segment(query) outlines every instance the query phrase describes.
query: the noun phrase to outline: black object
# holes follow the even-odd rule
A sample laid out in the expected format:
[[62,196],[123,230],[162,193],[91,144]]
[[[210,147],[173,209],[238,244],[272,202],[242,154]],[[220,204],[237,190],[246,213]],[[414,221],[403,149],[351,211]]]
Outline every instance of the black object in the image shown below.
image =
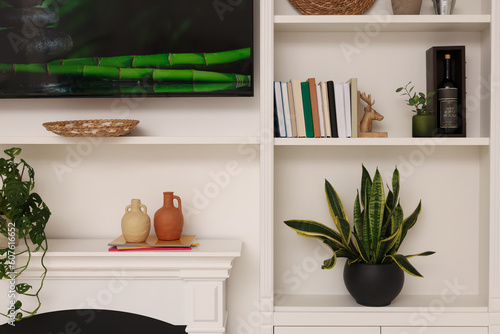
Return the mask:
[[89,309],[77,309],[73,310],[68,310],[44,313],[35,316],[15,323],[15,327],[8,324],[0,325],[0,333],[5,334],[44,334],[51,333],[55,334],[64,333],[95,334],[108,334],[112,333],[121,334],[136,334],[140,333],[157,334],[186,334],[185,330],[186,326],[177,326],[155,319],[135,314],[124,312],[107,310]]
[[26,25],[32,25],[31,30],[34,27],[40,28],[52,25],[58,22],[59,18],[58,14],[54,10],[47,8],[11,8],[8,7],[0,9],[0,27],[17,27],[21,28]]
[[456,134],[459,130],[458,123],[459,125],[459,117],[457,97],[458,97],[458,89],[451,76],[451,62],[452,60],[450,54],[445,54],[445,77],[438,87],[437,95],[439,112],[437,115],[439,119],[438,126],[439,124],[439,133]]
[[16,8],[27,8],[37,6],[39,6],[43,4],[44,0],[3,0],[12,6]]
[[357,303],[366,306],[387,306],[398,296],[402,289],[404,284],[404,272],[395,263],[387,264],[371,264],[355,263],[350,265],[346,262],[343,275],[345,285],[350,294],[353,296]]
[[426,50],[427,84],[427,93],[436,91],[436,95],[432,99],[430,105],[430,110],[438,115],[439,111],[438,102],[438,86],[445,78],[445,55],[449,53],[452,60],[450,66],[450,74],[457,86],[458,128],[454,133],[446,133],[440,129],[439,123],[439,117],[436,118],[436,136],[451,137],[466,137],[466,59],[465,46],[436,46]]
[[330,125],[331,126],[332,138],[338,138],[338,131],[336,115],[335,95],[334,94],[334,82],[332,81],[327,81],[327,86],[329,103]]
[[[134,97],[197,96],[254,96],[254,67],[253,44],[254,20],[254,0],[227,1],[223,0],[168,0],[73,0],[69,1],[17,0],[5,0],[15,8],[5,7],[4,15],[0,17],[0,62],[6,70],[0,71],[0,98],[57,97],[109,97],[130,96]],[[85,71],[63,71],[64,75],[46,71],[47,76],[41,77],[41,69],[21,71],[11,70],[9,65],[20,64],[44,63],[64,59],[90,58],[189,53],[213,53],[250,48],[250,57],[235,62],[225,61],[206,68],[202,65],[198,70],[250,76],[250,82],[237,80],[227,83],[193,81],[159,80],[151,81],[151,74],[145,74],[143,79],[111,79],[94,76],[90,78],[85,76]],[[194,65],[186,65],[184,69],[188,71],[193,69]],[[55,24],[53,12],[57,13],[59,18]],[[129,63],[115,67],[132,67]],[[162,63],[168,68],[169,58]],[[31,8],[36,5],[44,6]]]

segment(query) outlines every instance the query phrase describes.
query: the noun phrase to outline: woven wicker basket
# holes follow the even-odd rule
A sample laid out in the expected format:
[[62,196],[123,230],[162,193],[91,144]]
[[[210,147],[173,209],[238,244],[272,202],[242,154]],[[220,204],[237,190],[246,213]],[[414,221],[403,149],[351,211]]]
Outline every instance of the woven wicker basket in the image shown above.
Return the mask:
[[67,137],[113,137],[125,135],[131,132],[139,122],[138,120],[112,119],[96,119],[92,120],[80,120],[66,121],[48,122],[42,124],[47,130],[59,135]]
[[371,7],[375,0],[289,0],[291,4],[303,14],[308,15],[358,15],[362,14]]

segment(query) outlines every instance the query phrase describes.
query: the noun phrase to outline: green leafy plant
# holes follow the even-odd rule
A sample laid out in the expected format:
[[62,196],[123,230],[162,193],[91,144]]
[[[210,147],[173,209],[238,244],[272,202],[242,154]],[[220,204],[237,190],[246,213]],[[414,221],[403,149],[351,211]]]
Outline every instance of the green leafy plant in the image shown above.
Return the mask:
[[[39,294],[43,286],[47,271],[44,263],[44,259],[47,249],[47,239],[45,233],[45,228],[51,214],[50,210],[37,193],[33,192],[35,184],[35,171],[25,160],[16,161],[17,156],[21,153],[21,148],[11,148],[4,151],[8,158],[0,158],[0,233],[8,238],[9,242],[6,248],[0,249],[0,278],[12,281],[19,278],[28,267],[32,258],[32,252],[42,251],[42,255],[40,259],[43,270],[40,280],[39,288],[32,293],[33,287],[25,283],[15,283],[15,292],[19,295],[35,298],[37,303],[32,311],[25,310],[21,300],[17,300],[7,314],[0,313],[2,315],[17,320],[30,317],[36,314],[41,305]],[[15,259],[22,254],[27,254],[26,263],[21,265]],[[23,242],[23,246],[15,246],[14,241],[15,234]]]
[[429,92],[427,95],[421,92],[414,92],[414,86],[409,87],[411,84],[411,80],[405,87],[399,87],[396,91],[397,94],[403,91],[400,96],[408,96],[407,105],[414,108],[413,112],[415,112],[419,115],[425,115],[430,113],[431,111],[429,107],[430,102],[432,98],[435,94],[435,92]]
[[362,166],[361,188],[358,192],[354,204],[353,226],[349,222],[344,207],[336,191],[326,179],[325,182],[325,192],[330,214],[337,231],[323,224],[310,220],[288,220],[284,222],[301,236],[318,238],[333,250],[333,256],[323,262],[322,269],[330,269],[334,267],[338,257],[346,257],[349,263],[386,264],[394,262],[404,271],[411,275],[421,277],[422,276],[407,259],[416,256],[426,256],[435,253],[430,251],[412,255],[401,255],[398,251],[408,232],[416,223],[421,210],[421,200],[411,215],[405,218],[399,199],[400,185],[400,178],[399,171],[395,167],[392,180],[392,190],[388,187],[388,193],[385,197],[383,182],[380,172],[377,167],[373,180],[364,166]]

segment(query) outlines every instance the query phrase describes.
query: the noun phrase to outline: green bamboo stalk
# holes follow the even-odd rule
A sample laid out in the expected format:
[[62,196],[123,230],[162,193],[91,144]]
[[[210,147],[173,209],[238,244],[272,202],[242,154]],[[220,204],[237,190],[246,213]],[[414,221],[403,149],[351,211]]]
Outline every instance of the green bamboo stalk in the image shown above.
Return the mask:
[[132,68],[123,68],[96,66],[74,65],[36,64],[0,64],[0,73],[33,73],[55,75],[77,76],[88,78],[94,78],[114,80],[146,80],[151,79],[155,81],[169,81],[210,82],[250,82],[250,75],[244,75],[229,73],[224,73],[189,69],[185,70],[179,69]]
[[233,90],[240,88],[249,86],[249,82],[240,84],[233,82],[212,83],[208,82],[182,83],[177,82],[175,83],[157,83],[150,85],[145,84],[133,85],[111,85],[104,87],[89,87],[85,89],[85,93],[108,94],[119,93],[134,94],[138,97],[145,93],[173,93],[171,94],[180,93],[200,93]]
[[105,67],[136,68],[178,68],[188,66],[198,68],[207,68],[211,66],[227,64],[251,58],[251,48],[244,48],[242,49],[233,50],[211,53],[167,53],[151,55],[122,56],[108,57],[100,57],[65,59],[56,60],[49,63],[56,65],[85,65]]

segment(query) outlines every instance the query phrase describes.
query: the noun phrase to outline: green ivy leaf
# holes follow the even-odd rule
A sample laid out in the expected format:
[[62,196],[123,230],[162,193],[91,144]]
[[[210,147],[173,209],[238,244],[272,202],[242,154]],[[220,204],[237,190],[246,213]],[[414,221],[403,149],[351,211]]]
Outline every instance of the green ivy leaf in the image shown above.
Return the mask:
[[[14,305],[14,310],[18,310],[22,307],[22,303],[19,299]],[[19,312],[18,315],[20,314]],[[21,315],[22,317],[22,314]]]
[[4,153],[13,159],[13,158],[21,153],[21,148],[16,148],[15,147],[8,149],[4,150]]
[[20,283],[15,286],[15,291],[19,294],[23,294],[27,292],[28,290],[32,288],[32,286],[25,283]]

